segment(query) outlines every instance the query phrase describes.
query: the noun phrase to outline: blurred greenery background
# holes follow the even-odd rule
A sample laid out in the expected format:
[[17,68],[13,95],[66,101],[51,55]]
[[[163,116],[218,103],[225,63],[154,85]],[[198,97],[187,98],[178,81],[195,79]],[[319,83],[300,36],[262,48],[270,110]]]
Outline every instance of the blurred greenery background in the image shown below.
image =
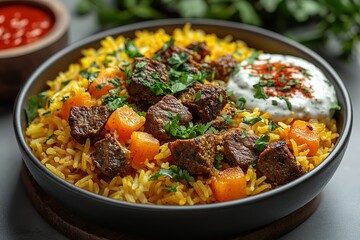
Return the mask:
[[355,54],[359,54],[360,32],[360,0],[79,0],[77,7],[77,14],[84,15],[92,12],[96,12],[98,24],[104,29],[131,23],[147,20],[169,18],[207,18],[228,20],[238,22],[259,26],[279,33],[287,36],[311,48],[318,48],[326,45],[330,40],[335,42],[339,47],[338,56],[345,59],[348,59]]

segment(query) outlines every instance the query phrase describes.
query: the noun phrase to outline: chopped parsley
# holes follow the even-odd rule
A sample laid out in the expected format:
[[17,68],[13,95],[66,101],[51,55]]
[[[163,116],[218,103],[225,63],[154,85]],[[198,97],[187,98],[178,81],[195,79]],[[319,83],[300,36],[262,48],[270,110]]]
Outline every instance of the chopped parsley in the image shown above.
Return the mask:
[[186,62],[190,57],[187,53],[183,52],[179,54],[174,54],[167,60],[170,65],[176,70]]
[[331,109],[333,109],[337,111],[341,110],[341,106],[339,105],[335,102],[331,104]]
[[44,144],[48,144],[46,143],[51,139],[55,138],[55,136],[56,135],[52,134],[44,141]]
[[176,40],[172,37],[167,41],[165,42],[163,47],[153,56],[154,59],[158,61],[161,61],[161,59],[160,55],[166,51],[167,51],[167,50],[170,46],[174,45],[175,41]]
[[242,110],[244,109],[246,103],[246,99],[243,97],[242,97],[238,99],[236,103],[236,105],[237,109]]
[[211,124],[209,121],[207,124],[194,124],[190,122],[187,127],[183,125],[180,125],[180,114],[178,114],[173,118],[171,115],[170,118],[171,120],[165,124],[164,129],[168,132],[174,137],[178,139],[189,139],[197,137],[202,135],[210,128]]
[[28,100],[28,104],[26,108],[25,109],[25,113],[28,124],[30,124],[38,115],[38,109],[46,106],[46,101],[47,103],[48,96],[46,92],[43,92],[37,95],[30,96]]
[[279,126],[272,120],[270,120],[268,126],[270,132],[271,132],[278,128]]
[[224,155],[219,153],[217,153],[216,155],[215,153],[214,163],[214,167],[218,170],[220,170],[222,168],[221,161],[223,161],[224,157]]
[[175,181],[184,180],[190,183],[194,181],[194,177],[193,177],[189,174],[187,170],[184,170],[175,165],[171,165],[168,169],[161,168],[159,171],[150,177],[150,180],[155,180],[159,178],[161,176],[165,176],[170,178]]
[[270,139],[271,138],[267,135],[262,135],[254,144],[254,146],[257,150],[262,151],[266,148],[267,144],[267,143]]
[[259,116],[249,117],[250,116],[246,116],[243,118],[243,122],[247,124],[251,124],[252,125],[262,120],[263,119]]
[[278,96],[278,98],[285,101],[288,109],[291,111],[292,110],[292,106],[290,100],[286,97]]
[[259,52],[253,52],[255,53],[251,53],[253,54],[249,56],[246,60],[248,65],[253,64],[255,60],[257,60],[260,54]]
[[95,86],[95,87],[99,92],[105,85],[106,87],[106,83],[101,83]]
[[99,71],[92,72],[88,69],[84,69],[80,71],[80,75],[84,78],[88,79],[90,83],[94,81],[98,76],[99,75]]
[[143,54],[140,53],[138,49],[135,45],[131,40],[127,40],[125,43],[124,50],[127,55],[131,58],[139,57],[143,57]]
[[64,86],[68,85],[71,81],[72,80],[67,80],[60,83],[62,84],[60,85]]
[[119,108],[125,105],[128,97],[127,95],[119,96],[116,94],[109,94],[102,97],[105,105],[107,105],[110,111],[114,111]]
[[254,84],[253,87],[254,87],[256,91],[254,95],[254,98],[261,99],[266,99],[270,97],[264,92],[264,91],[263,87],[258,83],[259,84]]
[[197,90],[194,100],[195,103],[196,101],[197,103],[198,99],[199,101],[202,95],[202,91],[200,89],[198,92]]
[[164,189],[168,190],[170,192],[176,192],[177,190],[177,186],[175,185],[173,185]]

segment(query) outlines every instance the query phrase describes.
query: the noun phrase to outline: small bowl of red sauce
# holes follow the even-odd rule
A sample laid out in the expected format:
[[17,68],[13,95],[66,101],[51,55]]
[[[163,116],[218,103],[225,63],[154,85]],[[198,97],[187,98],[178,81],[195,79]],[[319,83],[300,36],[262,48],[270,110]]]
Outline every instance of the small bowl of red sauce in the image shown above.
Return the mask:
[[70,19],[69,12],[61,3],[56,0],[6,0],[0,2],[0,100],[13,101],[22,85],[37,67],[50,56],[64,47],[68,44],[68,31]]

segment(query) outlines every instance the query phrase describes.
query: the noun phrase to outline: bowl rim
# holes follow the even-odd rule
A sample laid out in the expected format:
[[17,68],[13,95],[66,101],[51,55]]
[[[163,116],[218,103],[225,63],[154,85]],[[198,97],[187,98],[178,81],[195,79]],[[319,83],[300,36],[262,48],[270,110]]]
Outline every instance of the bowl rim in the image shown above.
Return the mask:
[[40,38],[36,41],[25,45],[13,48],[5,49],[0,50],[0,59],[4,59],[16,57],[28,54],[39,50],[44,49],[59,39],[65,34],[69,27],[70,21],[70,16],[69,12],[62,3],[57,0],[1,0],[0,6],[22,4],[26,5],[41,8],[46,10],[44,11],[49,11],[54,18],[54,24],[51,30],[47,34]]
[[[277,33],[258,27],[241,23],[233,22],[225,20],[173,18],[175,19],[167,19],[153,20],[135,23],[113,28],[100,32],[71,44],[51,57],[40,66],[30,77],[19,92],[14,105],[13,121],[15,133],[19,146],[23,149],[36,167],[40,168],[41,174],[47,175],[55,183],[69,190],[101,203],[105,203],[117,207],[122,207],[152,211],[192,211],[195,209],[201,211],[207,211],[220,208],[230,208],[236,205],[247,205],[267,199],[286,191],[308,180],[319,172],[324,170],[327,165],[329,165],[332,159],[341,154],[341,148],[346,147],[349,136],[350,138],[353,119],[352,106],[350,96],[341,79],[335,71],[325,60],[312,50],[297,42]],[[74,185],[67,182],[51,172],[35,157],[25,139],[24,132],[21,121],[23,113],[22,107],[26,101],[27,91],[36,79],[36,77],[53,64],[57,60],[72,51],[80,48],[95,41],[99,41],[109,35],[121,35],[129,31],[133,32],[137,30],[151,28],[160,28],[168,26],[182,26],[189,22],[194,28],[201,29],[200,25],[205,25],[215,27],[224,27],[244,30],[268,38],[274,39],[299,50],[308,56],[313,59],[325,69],[331,77],[331,81],[336,83],[344,99],[345,105],[344,109],[345,113],[344,117],[346,121],[344,121],[343,129],[333,150],[329,155],[321,164],[306,174],[282,186],[260,194],[232,201],[190,206],[157,205],[153,204],[133,203],[113,199],[79,188]]]

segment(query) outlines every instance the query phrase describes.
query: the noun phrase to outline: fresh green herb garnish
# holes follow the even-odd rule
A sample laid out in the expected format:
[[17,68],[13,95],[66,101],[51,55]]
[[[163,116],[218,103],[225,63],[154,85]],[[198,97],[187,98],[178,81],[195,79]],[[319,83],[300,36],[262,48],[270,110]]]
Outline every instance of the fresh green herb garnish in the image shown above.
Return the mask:
[[109,94],[102,97],[104,102],[108,107],[110,111],[114,111],[119,108],[125,105],[128,97],[127,95],[119,96],[115,94]]
[[271,132],[278,128],[279,126],[272,120],[270,120],[268,126],[270,132]]
[[41,115],[44,116],[50,116],[51,115],[51,111],[50,110],[45,112]]
[[60,83],[62,84],[60,85],[64,86],[68,85],[71,81],[72,80],[67,80]]
[[55,138],[55,136],[56,135],[52,134],[44,141],[44,144],[48,144],[46,143],[51,139]]
[[174,54],[167,60],[170,65],[176,70],[187,61],[190,57],[187,53],[181,52],[183,53],[178,54]]
[[150,177],[150,180],[155,180],[157,179],[161,176],[165,176],[170,178],[175,181],[184,180],[185,180],[190,183],[194,181],[194,177],[191,176],[187,171],[188,170],[184,170],[175,165],[171,165],[168,169],[161,168],[159,171]]
[[199,101],[202,95],[202,91],[200,89],[198,92],[197,90],[194,100],[195,103],[196,101],[197,103],[198,99]]
[[251,55],[246,59],[247,63],[247,65],[249,65],[253,64],[255,60],[257,60],[260,54],[260,53],[256,51],[257,52],[253,52],[252,55]]
[[224,158],[223,154],[217,153],[216,155],[215,153],[214,163],[214,167],[218,170],[220,170],[222,167],[221,162],[222,162]]
[[244,109],[246,103],[246,99],[243,97],[242,97],[238,99],[236,103],[236,105],[237,109],[242,110]]
[[91,72],[90,73],[89,69],[84,69],[80,71],[80,75],[84,78],[88,79],[90,83],[94,81],[98,76],[99,75],[99,71]]
[[263,119],[259,116],[257,116],[251,117],[246,116],[243,118],[243,122],[247,124],[251,124],[252,125],[262,120]]
[[98,91],[101,90],[105,85],[106,87],[106,83],[101,83],[95,86],[95,87]]
[[271,138],[267,135],[262,135],[254,144],[254,146],[257,150],[262,151],[266,148],[267,144],[267,143],[270,139]]
[[174,118],[170,115],[171,120],[165,124],[164,129],[176,138],[181,139],[189,139],[197,137],[202,135],[210,128],[211,124],[210,122],[206,124],[196,124],[194,125],[191,121],[186,128],[184,125],[180,125],[180,116],[178,113]]
[[111,59],[106,59],[104,61],[103,59],[103,64],[106,68],[112,61]]
[[143,54],[140,53],[138,49],[131,40],[127,40],[125,43],[125,53],[131,58],[139,57],[143,57]]
[[177,186],[175,185],[173,185],[164,189],[168,190],[170,192],[176,192],[177,190]]
[[285,101],[288,109],[291,111],[292,110],[292,106],[290,100],[286,97],[279,96],[278,98]]
[[62,96],[60,100],[63,102],[69,99],[71,97],[67,96]]
[[46,102],[48,98],[47,93],[45,92],[43,92],[38,95],[30,96],[28,100],[28,104],[26,108],[25,107],[25,111],[27,122],[29,125],[38,115],[38,109],[46,106]]
[[254,84],[253,86],[256,90],[255,95],[254,93],[254,98],[261,99],[266,99],[270,97],[264,92],[264,91],[263,87],[259,84]]
[[334,102],[334,103],[331,104],[331,109],[333,109],[337,111],[341,110],[341,106]]

